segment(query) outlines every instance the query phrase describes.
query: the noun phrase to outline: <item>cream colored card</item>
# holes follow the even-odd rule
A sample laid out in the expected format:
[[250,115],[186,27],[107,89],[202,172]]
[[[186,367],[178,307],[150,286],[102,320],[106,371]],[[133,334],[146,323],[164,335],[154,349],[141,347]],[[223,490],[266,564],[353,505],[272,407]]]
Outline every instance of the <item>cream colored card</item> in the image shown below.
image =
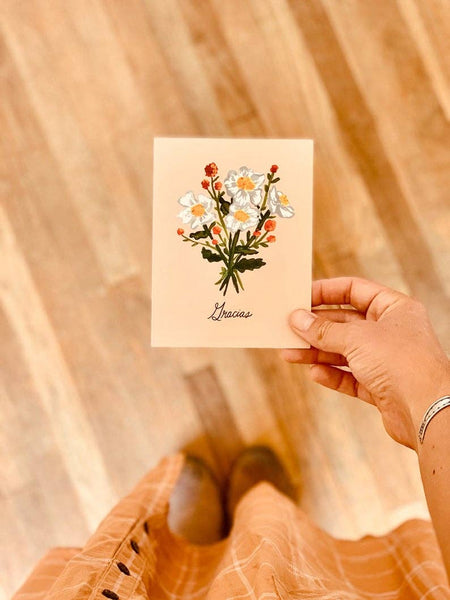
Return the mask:
[[162,347],[308,347],[288,326],[288,315],[295,307],[310,308],[311,286],[313,141],[297,139],[219,139],[197,138],[155,138],[154,143],[153,245],[152,274],[152,345]]

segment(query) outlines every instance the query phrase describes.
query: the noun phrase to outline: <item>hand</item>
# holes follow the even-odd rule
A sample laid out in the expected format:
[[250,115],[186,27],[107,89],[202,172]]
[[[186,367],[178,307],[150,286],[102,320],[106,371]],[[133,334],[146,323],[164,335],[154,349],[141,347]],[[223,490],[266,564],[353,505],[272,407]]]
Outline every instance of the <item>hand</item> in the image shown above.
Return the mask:
[[419,301],[399,292],[367,280],[349,277],[314,281],[312,289],[312,306],[327,305],[350,305],[354,308],[318,309],[312,312],[298,309],[290,315],[290,325],[299,336],[311,344],[311,349],[284,349],[281,355],[289,362],[311,364],[311,376],[313,380],[325,386],[375,405],[380,411],[386,430],[391,437],[403,445],[417,449],[417,434],[424,412],[433,401],[450,392],[450,364],[433,330],[425,308]]

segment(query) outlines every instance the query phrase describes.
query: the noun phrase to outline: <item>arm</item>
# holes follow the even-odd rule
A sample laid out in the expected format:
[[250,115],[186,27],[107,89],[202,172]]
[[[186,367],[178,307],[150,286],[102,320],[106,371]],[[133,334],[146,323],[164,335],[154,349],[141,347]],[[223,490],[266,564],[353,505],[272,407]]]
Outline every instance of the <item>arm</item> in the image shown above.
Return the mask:
[[[438,413],[431,421],[426,432],[423,444],[418,444],[417,450],[422,478],[428,506],[445,564],[449,581],[450,581],[450,406]],[[445,390],[435,398],[431,399],[430,404],[439,397],[449,394],[450,384],[450,379]]]
[[[427,501],[449,579],[450,569],[450,407],[443,409],[431,420],[422,445],[418,441],[418,431],[425,411],[439,397],[450,394],[450,364],[433,330],[424,306],[415,299],[376,283],[356,278],[345,277],[313,282],[312,299],[313,311],[296,310],[290,315],[290,325],[297,334],[311,344],[311,349],[287,349],[282,351],[283,357],[290,362],[311,364],[311,376],[316,382],[374,405],[380,411],[386,431],[394,440],[417,451]],[[329,309],[325,305],[350,305],[351,308]]]

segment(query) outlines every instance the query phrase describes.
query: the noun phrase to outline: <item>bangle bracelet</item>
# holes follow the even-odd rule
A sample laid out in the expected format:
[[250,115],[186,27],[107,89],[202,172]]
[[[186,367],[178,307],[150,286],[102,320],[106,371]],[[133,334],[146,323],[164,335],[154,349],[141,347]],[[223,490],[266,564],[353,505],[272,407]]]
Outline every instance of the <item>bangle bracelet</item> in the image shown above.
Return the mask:
[[433,417],[439,412],[446,407],[450,406],[450,396],[443,396],[431,404],[425,413],[420,426],[418,436],[420,443],[423,444],[425,433],[428,426]]

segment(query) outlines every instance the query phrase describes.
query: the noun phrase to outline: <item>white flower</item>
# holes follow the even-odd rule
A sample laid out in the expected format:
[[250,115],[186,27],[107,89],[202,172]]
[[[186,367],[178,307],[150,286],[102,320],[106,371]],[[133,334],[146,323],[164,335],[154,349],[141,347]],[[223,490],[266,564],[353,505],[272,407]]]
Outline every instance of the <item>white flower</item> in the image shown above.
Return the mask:
[[286,195],[281,192],[277,191],[276,187],[272,186],[269,192],[268,201],[268,205],[272,214],[277,214],[282,217],[289,218],[294,216],[295,212]]
[[256,206],[260,205],[262,197],[263,186],[265,178],[264,174],[256,173],[252,169],[242,166],[238,171],[230,170],[224,182],[228,195],[232,197],[234,202],[238,205],[243,206],[249,204],[250,202]]
[[258,210],[250,205],[244,206],[237,205],[233,202],[230,207],[229,213],[225,218],[225,223],[228,229],[232,234],[239,230],[245,230],[256,226],[259,220],[260,215]]
[[201,194],[199,194],[197,199],[191,190],[181,197],[178,201],[184,208],[177,216],[182,219],[184,224],[190,224],[192,229],[194,229],[202,225],[209,223],[215,219],[214,215],[212,211],[213,205],[211,199]]

